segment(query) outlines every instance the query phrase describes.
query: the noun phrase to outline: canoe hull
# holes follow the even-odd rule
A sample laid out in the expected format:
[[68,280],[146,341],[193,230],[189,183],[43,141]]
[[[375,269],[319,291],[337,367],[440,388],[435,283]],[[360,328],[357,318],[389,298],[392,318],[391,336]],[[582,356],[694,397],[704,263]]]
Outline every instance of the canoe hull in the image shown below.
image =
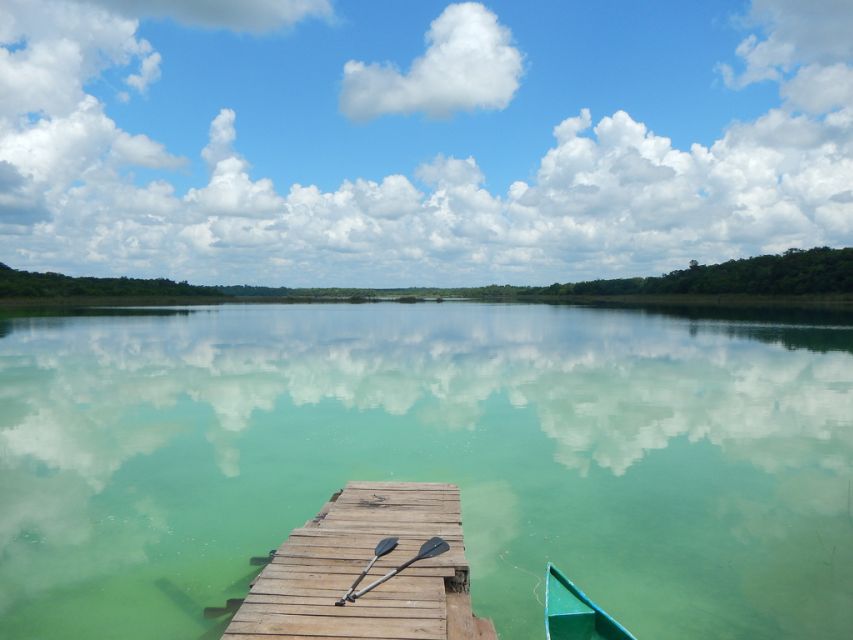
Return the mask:
[[547,640],[637,640],[632,634],[605,612],[552,564],[548,563],[546,570],[546,590],[545,623]]

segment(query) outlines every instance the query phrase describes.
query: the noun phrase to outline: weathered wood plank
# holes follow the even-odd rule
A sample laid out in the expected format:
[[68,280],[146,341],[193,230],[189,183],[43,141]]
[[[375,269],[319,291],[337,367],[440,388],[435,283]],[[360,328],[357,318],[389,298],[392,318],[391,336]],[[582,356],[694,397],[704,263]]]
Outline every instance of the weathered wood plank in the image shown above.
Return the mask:
[[448,503],[453,506],[446,508],[440,507],[430,507],[423,505],[413,505],[384,503],[367,504],[361,503],[343,503],[337,508],[330,510],[323,519],[336,512],[353,512],[367,515],[371,514],[384,513],[428,514],[443,517],[460,514],[461,510],[455,508],[456,504]]
[[411,524],[419,523],[430,524],[442,524],[446,523],[460,525],[461,517],[456,514],[447,514],[435,511],[398,510],[386,509],[366,509],[362,508],[350,509],[332,509],[323,521],[326,522],[341,520],[359,520],[372,523],[377,522]]
[[[280,549],[273,558],[273,562],[279,557],[316,559],[362,561],[363,565],[372,557],[357,551],[344,549],[338,550],[328,547],[312,547],[304,546]],[[464,556],[464,551],[461,547],[455,548],[451,545],[451,550],[441,556],[420,561],[418,566],[446,566],[467,565]],[[388,567],[397,566],[415,555],[416,551],[404,553],[395,558],[383,557],[376,564],[380,567]]]
[[[369,558],[359,554],[349,554],[342,552],[332,556],[322,552],[318,553],[316,548],[304,546],[296,550],[280,553],[272,557],[271,564],[312,564],[349,566],[361,570],[366,564]],[[413,568],[424,567],[435,567],[458,566],[466,565],[463,551],[460,547],[449,551],[441,556],[425,559],[417,563]],[[385,569],[397,566],[403,561],[415,555],[416,551],[412,551],[403,553],[399,558],[389,557],[381,557],[374,566]]]
[[383,502],[345,502],[330,510],[329,513],[347,511],[354,511],[367,514],[373,512],[388,512],[411,513],[411,514],[422,513],[441,515],[460,513],[460,509],[456,509],[456,504],[449,502],[447,507],[418,504],[410,504]]
[[461,537],[461,526],[450,524],[409,523],[397,522],[391,523],[382,521],[368,522],[361,520],[351,520],[337,519],[333,521],[325,520],[319,523],[319,528],[329,531],[350,531],[384,535],[389,535],[392,523],[394,534],[404,533],[425,536],[424,540],[437,535],[445,537],[456,536]]
[[[352,581],[359,575],[365,563],[360,566],[329,564],[309,564],[271,563],[262,571],[265,577],[277,577],[285,575],[291,575],[314,574],[320,572],[326,574],[341,574],[347,577]],[[412,566],[406,569],[403,575],[413,577],[451,577],[456,574],[453,566],[435,567]],[[374,565],[365,578],[368,582],[386,574],[392,567],[384,566],[378,567]]]
[[463,593],[447,593],[446,598],[447,628],[447,640],[469,640],[474,637],[475,631],[474,620],[471,608],[470,595]]
[[[282,545],[282,547],[307,546],[317,545],[360,550],[371,553],[381,539],[375,536],[359,535],[345,536],[334,534],[307,536],[292,534]],[[398,545],[393,553],[398,553],[404,550],[415,551],[424,543],[418,536],[398,536]]]
[[[352,577],[344,574],[308,573],[280,574],[268,565],[260,574],[259,580],[274,580],[291,583],[296,587],[301,586],[317,589],[340,589],[344,591],[349,587],[352,581]],[[398,591],[433,593],[443,593],[443,583],[439,578],[409,576],[402,573],[376,588],[376,592],[391,590]]]
[[[336,526],[312,527],[304,527],[295,529],[291,535],[323,537],[323,536],[344,537],[367,540],[369,544],[375,545],[384,536],[380,533],[378,538],[376,531],[366,531],[350,529],[336,524]],[[421,533],[408,531],[397,531],[393,535],[398,536],[401,540],[415,540],[419,541],[419,547],[425,539]],[[457,542],[461,542],[463,538],[462,533],[462,528],[458,526],[458,530],[443,536],[449,543]]]
[[379,607],[361,607],[359,603],[339,607],[328,601],[323,605],[261,603],[247,602],[240,607],[239,612],[235,614],[233,620],[256,620],[260,616],[265,614],[319,616],[327,616],[347,618],[372,618],[445,619],[445,609],[440,607],[414,609],[410,607],[383,606]]
[[373,490],[378,489],[408,491],[439,491],[459,493],[459,488],[456,484],[446,483],[422,482],[413,483],[409,482],[379,481],[349,481],[344,489],[362,489]]
[[[288,595],[299,595],[317,597],[326,597],[336,601],[348,589],[351,583],[342,586],[326,587],[313,586],[310,581],[294,580],[281,580],[273,578],[259,578],[250,591],[255,594]],[[374,599],[412,600],[444,600],[444,591],[426,590],[419,586],[410,586],[392,585],[390,581],[370,592],[369,598]]]
[[[279,638],[286,640],[341,640],[341,638],[346,636],[329,636],[307,635],[295,635],[291,634],[283,635],[279,634],[275,635],[248,633],[226,633],[221,637],[225,640],[272,640]],[[387,638],[372,637],[372,638],[363,637],[357,640],[387,640]]]
[[411,492],[388,492],[348,491],[333,504],[340,506],[348,504],[367,505],[383,504],[420,506],[438,509],[447,509],[460,506],[460,502],[457,496],[439,496],[423,494],[415,494]]
[[460,506],[459,495],[432,492],[426,493],[419,493],[412,491],[355,491],[347,489],[346,494],[342,494],[335,504],[361,503],[365,502],[371,504],[418,504],[439,507],[447,507]]
[[[339,545],[321,538],[315,538],[316,544],[301,544],[289,539],[277,549],[274,556],[279,555],[284,556],[317,553],[330,553],[330,557],[343,559],[368,560],[373,559],[375,552],[375,542],[370,546],[363,546],[359,547]],[[401,545],[388,554],[379,559],[394,564],[398,564],[416,554],[426,540],[418,538],[417,544]],[[460,543],[448,541],[451,554],[456,555],[464,553],[464,546]]]
[[[259,604],[297,604],[324,606],[334,606],[333,602],[338,598],[340,594],[331,600],[327,597],[323,597],[303,595],[283,595],[259,593],[250,593],[245,597],[245,602]],[[393,600],[382,598],[377,599],[371,598],[362,598],[357,602],[359,609],[372,608],[381,608],[436,609],[444,610],[445,604],[443,599],[435,600],[397,599]]]
[[390,619],[348,618],[344,620],[330,616],[302,616],[286,615],[259,616],[254,620],[232,620],[226,632],[272,634],[328,635],[351,638],[381,638],[415,640],[445,640],[445,624],[444,620],[424,619]]

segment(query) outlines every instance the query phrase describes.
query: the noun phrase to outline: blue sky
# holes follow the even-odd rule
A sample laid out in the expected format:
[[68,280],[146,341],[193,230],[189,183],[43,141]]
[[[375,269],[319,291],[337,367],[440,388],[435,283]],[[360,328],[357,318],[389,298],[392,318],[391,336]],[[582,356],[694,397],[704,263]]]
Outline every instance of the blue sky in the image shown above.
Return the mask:
[[16,268],[96,275],[164,276],[202,283],[255,283],[292,286],[474,285],[501,282],[541,284],[599,277],[655,274],[684,266],[689,259],[711,262],[800,246],[848,246],[853,235],[851,120],[853,7],[840,0],[823,0],[807,11],[791,0],[744,2],[493,2],[489,3],[284,1],[275,6],[249,0],[235,13],[228,2],[13,0],[0,13],[0,107],[0,260]]
[[[710,145],[734,119],[754,119],[777,101],[775,88],[755,85],[742,92],[728,91],[713,68],[717,62],[729,60],[743,33],[732,21],[745,10],[742,2],[699,3],[687,14],[683,2],[638,3],[618,2],[589,3],[541,2],[532,10],[514,1],[487,5],[511,28],[515,44],[525,55],[523,82],[510,107],[499,111],[460,112],[439,120],[418,114],[380,118],[364,123],[352,123],[338,109],[342,67],[350,59],[391,62],[404,70],[423,50],[424,31],[448,3],[354,2],[337,6],[334,21],[309,20],[287,30],[256,37],[224,31],[188,29],[170,20],[145,21],[138,31],[164,55],[163,77],[149,89],[149,97],[123,105],[115,98],[125,69],[115,69],[108,82],[93,82],[92,92],[111,106],[110,113],[122,127],[168,142],[171,151],[192,158],[206,144],[208,123],[223,106],[235,109],[239,120],[239,150],[252,161],[253,173],[286,182],[314,183],[325,189],[335,189],[344,179],[356,176],[377,180],[394,172],[409,172],[438,154],[477,158],[491,188],[504,191],[512,181],[534,174],[543,151],[552,144],[552,126],[586,106],[599,116],[624,109],[684,149],[694,142]],[[205,166],[196,162],[194,179],[204,179]]]

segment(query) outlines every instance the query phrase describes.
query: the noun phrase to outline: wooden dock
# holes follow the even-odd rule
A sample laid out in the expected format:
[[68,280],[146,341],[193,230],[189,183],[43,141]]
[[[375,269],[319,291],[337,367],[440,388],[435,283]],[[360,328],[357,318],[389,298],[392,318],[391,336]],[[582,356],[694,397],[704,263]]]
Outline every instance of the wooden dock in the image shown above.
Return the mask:
[[[223,640],[272,640],[276,638],[295,640],[497,640],[491,621],[474,617],[469,596],[469,568],[465,555],[459,488],[455,485],[434,483],[352,482],[331,497],[314,519],[292,532],[253,583],[247,596],[224,633]],[[434,536],[442,536],[452,548],[443,555],[419,561],[356,602],[340,607],[334,605],[374,555],[374,548],[381,538],[399,536],[399,545],[393,552],[380,558],[361,586],[365,585],[417,554],[422,543]]]

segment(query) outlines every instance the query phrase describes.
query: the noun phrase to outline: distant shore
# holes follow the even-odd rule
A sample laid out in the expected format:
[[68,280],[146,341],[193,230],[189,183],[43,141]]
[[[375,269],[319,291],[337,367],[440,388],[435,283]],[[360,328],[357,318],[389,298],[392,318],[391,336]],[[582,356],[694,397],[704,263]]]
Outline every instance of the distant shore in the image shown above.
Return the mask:
[[711,307],[794,308],[809,308],[828,307],[853,310],[853,294],[839,294],[821,295],[811,294],[798,296],[788,295],[704,294],[661,294],[659,295],[607,295],[573,296],[570,300],[541,298],[536,302],[557,304],[597,305],[604,304],[634,306],[660,306]]
[[628,306],[632,307],[653,306],[768,308],[828,308],[853,311],[853,294],[785,296],[730,294],[663,294],[659,295],[584,295],[552,297],[548,296],[528,296],[517,298],[487,297],[446,297],[438,298],[403,296],[399,297],[376,297],[280,296],[103,296],[30,297],[0,298],[0,308],[75,307],[117,307],[194,306],[236,304],[339,304],[394,303],[478,302],[487,303],[603,306]]

